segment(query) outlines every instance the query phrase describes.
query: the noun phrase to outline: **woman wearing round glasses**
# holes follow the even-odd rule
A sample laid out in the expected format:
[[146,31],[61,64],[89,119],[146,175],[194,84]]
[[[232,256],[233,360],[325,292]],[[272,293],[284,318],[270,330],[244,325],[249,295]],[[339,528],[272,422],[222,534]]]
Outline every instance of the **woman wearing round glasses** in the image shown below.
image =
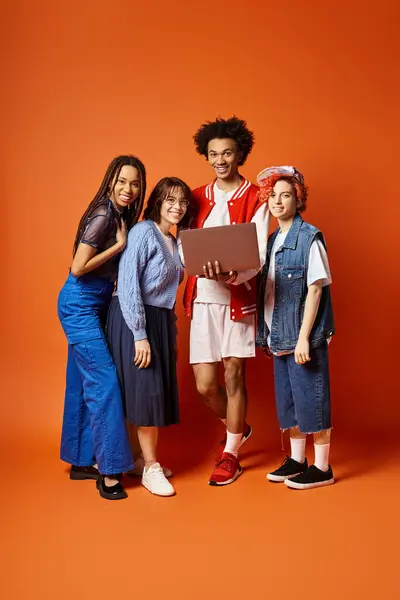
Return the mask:
[[151,193],[144,214],[144,220],[134,226],[129,234],[127,245],[120,262],[117,291],[113,298],[109,312],[107,328],[110,347],[119,375],[128,422],[135,424],[144,461],[142,483],[152,493],[164,496],[172,495],[176,492],[167,479],[157,457],[158,428],[179,423],[178,389],[176,371],[176,319],[174,311],[177,289],[183,279],[184,271],[179,255],[176,240],[170,231],[174,226],[186,227],[193,204],[190,188],[178,178],[168,177],[159,181]]

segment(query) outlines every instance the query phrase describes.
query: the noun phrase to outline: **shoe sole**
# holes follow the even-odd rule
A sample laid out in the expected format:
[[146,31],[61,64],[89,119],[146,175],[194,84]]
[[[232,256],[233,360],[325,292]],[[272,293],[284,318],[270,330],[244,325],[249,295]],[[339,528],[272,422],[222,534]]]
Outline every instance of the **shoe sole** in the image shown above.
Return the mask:
[[280,476],[274,475],[270,473],[267,474],[266,477],[268,480],[274,483],[283,483],[288,479],[289,479],[293,478],[302,473],[298,472],[300,473],[296,473],[289,476]]
[[70,477],[69,475],[70,480],[97,480],[99,475],[93,475],[81,473],[70,472]]
[[284,483],[288,487],[292,489],[309,489],[328,486],[334,484],[334,478],[331,478],[331,479],[324,481],[305,484],[300,484],[289,479],[286,479]]
[[208,484],[211,486],[223,486],[228,485],[232,483],[243,473],[243,469],[241,468],[239,469],[238,469],[233,477],[225,482],[218,482],[211,480],[209,480]]
[[149,485],[147,485],[142,479],[142,484],[148,491],[154,495],[156,495],[162,497],[170,497],[175,495],[176,493],[175,489],[171,492],[165,493],[158,493],[152,490]]
[[127,494],[113,495],[106,493],[99,489],[99,493],[100,495],[103,499],[112,500],[119,500],[128,498],[128,496]]

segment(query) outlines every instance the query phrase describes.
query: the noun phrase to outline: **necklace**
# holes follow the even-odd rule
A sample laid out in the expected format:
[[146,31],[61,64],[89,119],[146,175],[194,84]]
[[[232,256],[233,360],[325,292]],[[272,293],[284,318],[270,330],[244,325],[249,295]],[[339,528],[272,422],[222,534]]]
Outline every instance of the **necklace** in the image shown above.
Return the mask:
[[117,206],[117,204],[109,197],[108,197],[113,207],[117,213],[121,216],[122,216],[123,212],[124,209],[121,208]]

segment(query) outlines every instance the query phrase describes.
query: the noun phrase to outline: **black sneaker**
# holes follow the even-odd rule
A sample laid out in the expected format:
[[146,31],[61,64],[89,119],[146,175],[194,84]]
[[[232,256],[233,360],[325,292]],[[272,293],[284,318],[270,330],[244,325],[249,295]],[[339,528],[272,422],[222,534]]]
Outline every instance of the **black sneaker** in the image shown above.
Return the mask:
[[334,483],[334,478],[332,470],[330,465],[326,472],[320,470],[315,465],[311,465],[306,472],[298,475],[292,479],[285,480],[285,484],[289,487],[295,489],[307,489],[331,485]]
[[303,474],[307,471],[308,467],[307,459],[306,458],[303,464],[295,460],[288,456],[287,455],[279,468],[272,472],[267,474],[267,480],[274,482],[285,482],[289,478],[295,477],[300,474]]

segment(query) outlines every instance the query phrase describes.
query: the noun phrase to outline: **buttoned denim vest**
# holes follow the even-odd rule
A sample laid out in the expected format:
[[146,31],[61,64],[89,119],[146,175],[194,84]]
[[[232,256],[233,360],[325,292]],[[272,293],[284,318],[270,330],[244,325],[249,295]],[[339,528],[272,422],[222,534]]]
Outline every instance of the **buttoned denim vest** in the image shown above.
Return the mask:
[[[272,246],[279,232],[278,228],[269,238],[267,248],[267,259],[262,271],[258,297],[258,320],[256,346],[265,348],[270,334],[270,350],[274,353],[289,351],[293,351],[297,343],[304,314],[305,303],[308,289],[307,284],[307,274],[310,249],[313,242],[318,239],[325,245],[324,237],[318,229],[302,220],[301,215],[297,214],[281,248],[275,253],[275,300],[271,328],[271,332],[264,320],[265,292]],[[330,290],[330,285],[323,287],[318,312],[309,339],[310,347],[314,348],[335,333]]]

